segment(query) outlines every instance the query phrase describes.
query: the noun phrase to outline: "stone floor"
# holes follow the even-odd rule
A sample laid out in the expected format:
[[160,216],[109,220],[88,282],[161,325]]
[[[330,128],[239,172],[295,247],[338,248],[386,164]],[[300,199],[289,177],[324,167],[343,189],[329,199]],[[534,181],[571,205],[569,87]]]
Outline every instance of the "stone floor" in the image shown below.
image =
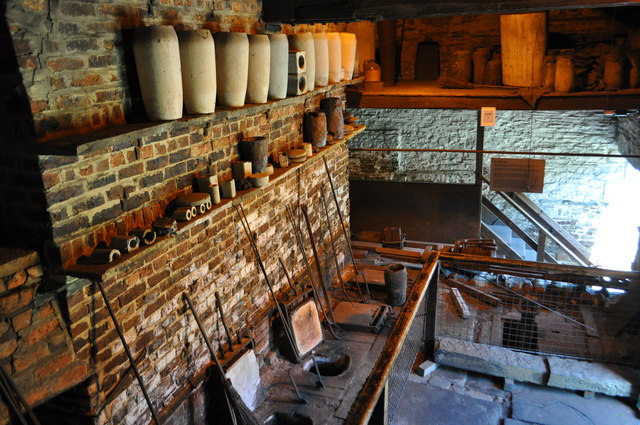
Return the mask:
[[390,424],[397,425],[640,425],[640,415],[632,402],[596,394],[594,398],[586,398],[575,392],[528,384],[516,383],[507,391],[503,390],[502,379],[442,366],[425,377],[421,377],[413,372],[409,377],[402,399]]

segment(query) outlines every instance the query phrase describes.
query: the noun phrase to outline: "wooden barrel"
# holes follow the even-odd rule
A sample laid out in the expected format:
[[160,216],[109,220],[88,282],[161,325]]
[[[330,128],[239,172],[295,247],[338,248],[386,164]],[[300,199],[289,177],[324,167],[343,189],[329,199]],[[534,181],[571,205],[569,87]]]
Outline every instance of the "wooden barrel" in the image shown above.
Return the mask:
[[547,32],[547,16],[545,12],[536,13],[509,15],[500,15],[500,21],[502,64],[502,80],[504,85],[526,87],[539,86],[543,85]]

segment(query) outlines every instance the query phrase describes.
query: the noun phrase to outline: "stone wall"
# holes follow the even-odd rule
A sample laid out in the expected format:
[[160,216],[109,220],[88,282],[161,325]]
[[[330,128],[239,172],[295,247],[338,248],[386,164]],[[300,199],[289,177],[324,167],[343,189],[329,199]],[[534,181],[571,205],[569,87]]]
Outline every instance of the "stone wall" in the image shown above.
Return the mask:
[[[631,166],[625,159],[567,156],[525,157],[546,159],[544,194],[528,194],[543,210],[562,225],[588,248],[592,246],[601,215],[610,201],[609,187],[624,181]],[[584,153],[617,154],[616,139],[618,125],[616,119],[605,117],[601,111],[498,111],[495,127],[485,129],[484,149],[523,152]],[[351,147],[383,147],[453,149],[475,149],[477,111],[465,110],[419,110],[359,109],[353,111],[368,128],[352,142]],[[474,183],[475,155],[459,153],[410,153],[352,152],[350,156],[350,177],[354,179],[368,179],[441,183]],[[483,165],[485,175],[489,175],[490,159],[502,155],[485,155]],[[511,215],[533,235],[538,233],[510,211]],[[502,201],[493,194],[486,194],[498,204],[503,205]]]

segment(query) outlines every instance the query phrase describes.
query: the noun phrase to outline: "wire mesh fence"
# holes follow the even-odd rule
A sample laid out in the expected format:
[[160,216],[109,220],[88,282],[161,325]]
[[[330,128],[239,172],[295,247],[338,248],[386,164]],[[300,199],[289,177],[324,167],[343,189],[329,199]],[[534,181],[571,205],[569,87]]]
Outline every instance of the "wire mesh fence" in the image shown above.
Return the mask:
[[506,264],[475,263],[467,261],[448,261],[442,262],[438,282],[436,337],[456,338],[472,342],[504,347],[529,353],[624,364],[635,366],[640,365],[640,335],[640,288],[638,274],[617,272],[615,278],[593,270],[585,274],[577,267],[569,269],[549,268],[538,263]]
[[426,318],[426,299],[421,303],[417,314],[409,329],[408,333],[401,350],[391,370],[388,380],[388,417],[388,424],[392,421],[403,396],[406,383],[409,375],[412,371],[412,367],[419,353],[423,346],[424,336],[424,325]]

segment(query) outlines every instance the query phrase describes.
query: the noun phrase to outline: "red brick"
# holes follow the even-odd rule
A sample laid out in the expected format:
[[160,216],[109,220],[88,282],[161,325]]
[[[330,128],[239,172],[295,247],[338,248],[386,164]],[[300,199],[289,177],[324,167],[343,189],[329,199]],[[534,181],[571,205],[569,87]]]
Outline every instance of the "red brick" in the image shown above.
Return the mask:
[[42,379],[46,378],[61,369],[70,364],[73,360],[72,354],[66,353],[53,359],[47,359],[46,363],[36,370],[35,375],[37,379]]
[[15,332],[19,332],[27,327],[31,324],[32,318],[32,310],[28,310],[23,312],[17,315],[12,318],[12,325]]
[[4,342],[0,343],[0,358],[5,359],[7,358],[14,353],[17,348],[18,345],[16,340],[15,339],[11,339]]
[[123,153],[121,152],[116,152],[111,155],[110,159],[110,163],[111,167],[115,167],[126,164],[125,163],[125,158]]
[[86,378],[88,374],[87,363],[82,363],[74,367],[55,379],[53,383],[54,384],[52,390],[55,394],[78,384]]
[[17,272],[6,282],[7,289],[9,290],[17,288],[23,285],[27,280],[27,274],[25,270],[21,270]]
[[55,318],[53,319],[37,325],[31,332],[24,337],[24,341],[29,344],[34,344],[46,338],[48,334],[52,332],[57,329],[59,325],[59,321]]
[[84,87],[98,85],[102,84],[104,82],[102,77],[97,74],[90,74],[80,78],[72,80],[72,86],[77,87]]
[[47,66],[53,71],[72,70],[80,69],[84,67],[84,63],[81,59],[75,58],[66,58],[62,58],[52,59],[47,62]]

